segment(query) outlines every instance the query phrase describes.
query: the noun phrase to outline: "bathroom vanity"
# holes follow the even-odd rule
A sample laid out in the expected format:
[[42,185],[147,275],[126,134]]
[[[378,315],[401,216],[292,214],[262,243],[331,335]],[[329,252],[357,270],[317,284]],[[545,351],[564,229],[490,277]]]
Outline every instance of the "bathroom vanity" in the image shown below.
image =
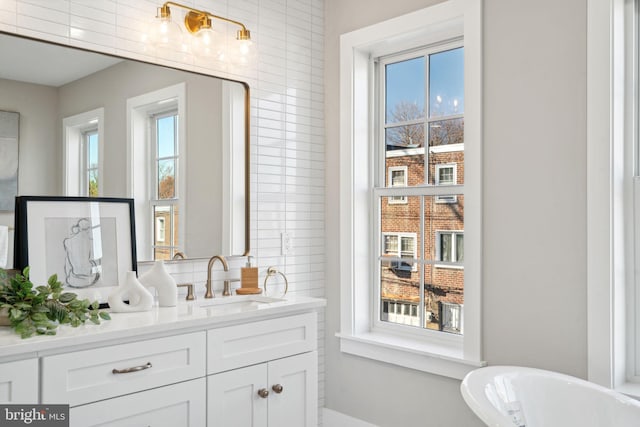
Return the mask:
[[280,299],[258,296],[234,297],[180,301],[177,307],[155,307],[152,311],[135,313],[114,313],[111,320],[98,325],[89,324],[76,328],[61,326],[56,336],[40,336],[23,340],[9,328],[0,328],[0,402],[11,403],[70,404],[70,426],[86,427],[96,425],[120,426],[136,424],[156,426],[317,426],[317,313],[326,303],[321,299],[302,297]]

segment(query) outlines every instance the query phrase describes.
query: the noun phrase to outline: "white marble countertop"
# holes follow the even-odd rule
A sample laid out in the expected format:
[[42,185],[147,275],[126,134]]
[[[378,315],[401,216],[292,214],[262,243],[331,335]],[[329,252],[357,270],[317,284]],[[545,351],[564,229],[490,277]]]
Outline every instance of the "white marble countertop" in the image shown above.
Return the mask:
[[94,347],[139,339],[151,338],[183,332],[202,330],[284,316],[320,309],[326,305],[325,299],[308,297],[290,296],[281,299],[258,296],[233,296],[210,299],[198,299],[194,301],[179,301],[177,307],[154,307],[151,311],[128,313],[111,313],[111,320],[103,321],[98,325],[89,322],[76,328],[66,325],[60,325],[55,336],[39,336],[23,339],[8,327],[0,327],[0,361],[13,360],[56,353],[62,351],[67,352],[74,347]]

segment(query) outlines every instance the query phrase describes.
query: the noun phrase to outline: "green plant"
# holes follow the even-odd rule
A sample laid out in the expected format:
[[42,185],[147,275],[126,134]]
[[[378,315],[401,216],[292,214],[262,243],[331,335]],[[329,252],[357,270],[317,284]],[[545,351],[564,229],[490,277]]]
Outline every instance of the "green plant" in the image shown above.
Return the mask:
[[58,326],[62,324],[68,324],[74,327],[80,326],[88,320],[95,324],[100,324],[101,319],[109,321],[110,317],[107,312],[99,310],[99,305],[97,301],[92,303],[85,299],[80,300],[74,292],[63,292],[63,286],[55,274],[50,277],[46,285],[36,286],[29,280],[29,267],[26,267],[22,272],[10,277],[5,270],[0,269],[0,308],[6,309],[11,326],[22,338],[30,337],[35,334],[46,335],[55,335]]

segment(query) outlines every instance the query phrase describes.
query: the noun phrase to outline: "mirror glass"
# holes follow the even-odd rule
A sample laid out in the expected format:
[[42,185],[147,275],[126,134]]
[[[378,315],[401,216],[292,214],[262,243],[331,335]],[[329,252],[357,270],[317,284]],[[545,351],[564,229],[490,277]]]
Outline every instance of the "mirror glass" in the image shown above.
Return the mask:
[[[248,86],[244,83],[49,43],[0,32],[0,111],[19,112],[19,150],[18,195],[132,197],[135,201],[138,260],[171,259],[179,252],[188,258],[205,258],[216,254],[235,255],[247,254],[249,249],[248,214]],[[12,213],[0,213],[1,223],[10,223],[7,217]]]

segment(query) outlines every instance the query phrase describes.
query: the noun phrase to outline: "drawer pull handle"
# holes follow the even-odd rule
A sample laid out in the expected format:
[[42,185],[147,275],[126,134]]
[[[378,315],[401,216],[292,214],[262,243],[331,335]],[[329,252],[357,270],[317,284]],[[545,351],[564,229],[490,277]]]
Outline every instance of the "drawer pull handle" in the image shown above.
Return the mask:
[[279,394],[283,392],[283,386],[281,384],[277,384],[272,386],[272,390],[276,393]]
[[148,362],[144,365],[143,365],[122,369],[115,369],[115,367],[112,371],[113,374],[123,374],[141,371],[144,370],[151,368],[152,366],[151,362]]
[[263,388],[261,389],[259,389],[257,393],[261,398],[267,398],[269,394],[269,391],[267,389]]

